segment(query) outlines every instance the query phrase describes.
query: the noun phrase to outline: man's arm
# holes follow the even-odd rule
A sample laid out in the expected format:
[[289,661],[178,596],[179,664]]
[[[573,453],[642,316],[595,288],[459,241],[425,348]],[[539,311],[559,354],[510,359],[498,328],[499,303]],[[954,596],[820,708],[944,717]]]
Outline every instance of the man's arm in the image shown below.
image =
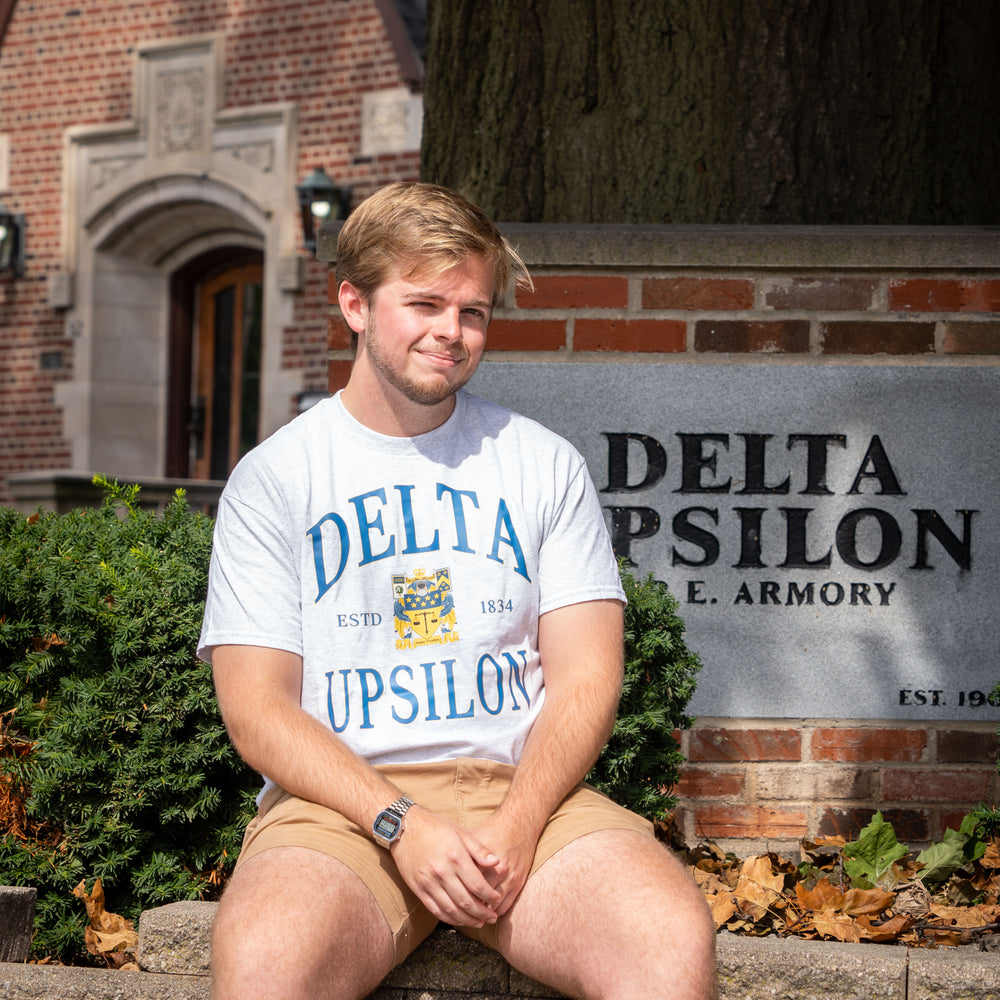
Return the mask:
[[[215,647],[211,656],[219,707],[233,743],[245,761],[289,793],[338,811],[368,832],[376,814],[404,792],[355,754],[343,741],[300,707],[302,660],[297,654],[265,647],[224,645]],[[485,873],[496,879],[504,874],[497,870],[497,859],[473,834],[418,805],[407,811],[405,834],[392,844],[392,854],[405,880],[435,916],[452,924],[479,926],[495,920],[500,894],[490,884]]]
[[527,740],[507,796],[490,820],[475,832],[508,864],[509,871],[497,884],[505,895],[498,909],[502,913],[512,905],[527,876],[537,841],[548,819],[568,793],[585,777],[602,749],[614,725],[623,676],[623,608],[617,599],[578,603],[550,611],[540,617],[538,645],[545,686],[545,700]]

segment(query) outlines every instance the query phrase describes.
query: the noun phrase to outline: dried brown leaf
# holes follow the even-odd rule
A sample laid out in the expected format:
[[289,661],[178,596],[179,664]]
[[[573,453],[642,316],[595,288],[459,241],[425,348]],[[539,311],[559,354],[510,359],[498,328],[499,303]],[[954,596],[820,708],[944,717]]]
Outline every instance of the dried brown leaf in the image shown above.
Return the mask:
[[865,916],[877,916],[894,904],[896,898],[894,893],[875,888],[869,890],[855,889],[851,888],[845,893],[841,909],[847,914],[854,917]]
[[973,906],[947,906],[940,905],[933,907],[927,919],[934,925],[949,924],[955,927],[970,928],[987,926],[993,922],[993,907]]
[[921,928],[916,942],[924,946],[936,947],[940,945],[957,946],[968,943],[966,932],[960,929]]
[[802,844],[803,849],[807,854],[817,850],[825,851],[829,849],[839,851],[845,846],[847,841],[843,836],[838,835],[829,837],[818,837],[811,839],[803,839]]
[[731,895],[728,891],[719,891],[705,895],[706,899],[717,930],[727,924],[736,913],[736,904]]
[[831,884],[825,877],[811,890],[805,888],[800,884],[796,884],[795,889],[797,900],[804,909],[833,911],[845,913],[850,916],[858,916],[864,914],[875,916],[887,909],[895,900],[894,894],[876,888],[867,890],[853,888],[843,892]]
[[860,930],[855,919],[844,914],[829,910],[825,910],[813,915],[813,921],[815,928],[820,935],[833,938],[844,942],[857,943],[861,940]]
[[780,899],[785,878],[781,875],[773,873],[770,859],[765,855],[748,858],[741,868],[735,892],[741,911],[755,920],[760,920]]
[[135,932],[133,922],[117,914],[109,913],[105,910],[105,898],[101,879],[97,878],[91,893],[87,893],[85,879],[73,891],[73,895],[83,901],[90,921],[85,929],[85,945],[90,954],[106,956],[113,952],[123,952],[138,945],[138,936]]
[[984,868],[995,870],[1000,870],[1000,839],[995,839],[988,845],[984,856],[979,860],[979,864]]
[[869,916],[865,915],[859,916],[856,922],[863,940],[879,943],[895,941],[913,925],[913,919],[905,914],[898,914],[885,921],[875,924]]
[[828,908],[837,909],[841,908],[833,901],[842,899],[843,893],[831,884],[828,878],[824,877],[811,889],[807,889],[800,882],[795,885],[796,896],[799,903],[804,909],[813,910],[820,910]]
[[930,910],[932,899],[931,894],[920,880],[900,886],[897,890],[896,898],[892,908],[895,913],[909,916],[915,919],[923,918]]
[[45,636],[36,637],[31,640],[33,648],[35,652],[43,652],[54,646],[56,647],[65,645],[65,642],[55,633],[51,633]]
[[702,890],[707,895],[715,892],[724,891],[728,891],[729,887],[715,872],[706,871],[696,866],[690,870],[692,876],[695,882]]

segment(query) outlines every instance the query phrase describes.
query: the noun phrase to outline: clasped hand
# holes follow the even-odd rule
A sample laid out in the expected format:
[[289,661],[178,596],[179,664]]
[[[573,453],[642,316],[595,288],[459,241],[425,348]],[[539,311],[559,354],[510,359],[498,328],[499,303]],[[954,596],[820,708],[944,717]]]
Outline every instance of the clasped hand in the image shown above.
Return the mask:
[[510,908],[524,884],[533,854],[533,846],[528,847],[500,822],[492,818],[474,832],[420,806],[409,809],[404,834],[391,846],[392,855],[405,881],[436,918],[452,925],[478,927],[494,922]]

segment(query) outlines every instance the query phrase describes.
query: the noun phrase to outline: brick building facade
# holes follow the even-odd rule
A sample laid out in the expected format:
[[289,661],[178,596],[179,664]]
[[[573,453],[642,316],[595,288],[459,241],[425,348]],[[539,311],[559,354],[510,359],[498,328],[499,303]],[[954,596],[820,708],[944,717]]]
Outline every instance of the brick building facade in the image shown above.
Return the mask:
[[[304,247],[295,187],[315,167],[323,167],[336,186],[350,188],[355,203],[380,184],[418,176],[422,39],[406,18],[419,4],[389,0],[156,0],[138,5],[124,0],[0,0],[0,201],[26,220],[24,275],[0,272],[0,502],[11,502],[8,476],[67,469],[83,482],[95,471],[124,478],[223,478],[247,443],[285,423],[309,395],[326,389],[325,270]],[[259,388],[242,394],[212,375],[223,352]]]

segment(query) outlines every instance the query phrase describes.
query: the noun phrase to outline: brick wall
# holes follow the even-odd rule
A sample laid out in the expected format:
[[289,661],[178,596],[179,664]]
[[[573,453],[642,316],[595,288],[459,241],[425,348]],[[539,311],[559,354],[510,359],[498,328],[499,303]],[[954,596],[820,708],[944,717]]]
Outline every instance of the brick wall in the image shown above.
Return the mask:
[[[487,357],[524,363],[590,361],[765,364],[1000,365],[1000,244],[987,230],[946,230],[548,226],[505,226],[535,275],[535,291],[511,293],[491,323]],[[878,808],[895,824],[900,841],[914,845],[936,840],[976,803],[1000,798],[995,762],[999,750],[995,723],[921,723],[862,720],[734,720],[704,717],[680,737],[688,762],[677,790],[681,798],[676,820],[688,843],[709,838],[738,851],[763,848],[794,849],[802,837],[837,834],[854,837]],[[332,304],[329,336],[331,389],[344,385],[351,366],[346,331]],[[336,226],[321,239],[320,258],[334,259]]]
[[[419,165],[417,152],[370,157],[359,156],[362,93],[404,85],[400,67],[375,0],[147,0],[141,4],[126,0],[21,0],[15,6],[0,48],[0,133],[10,137],[9,188],[0,192],[5,207],[27,217],[27,273],[20,279],[0,273],[0,503],[11,502],[5,476],[18,471],[69,467],[72,456],[63,434],[63,414],[53,401],[53,387],[74,376],[74,338],[61,313],[47,305],[47,277],[64,269],[62,144],[67,127],[129,121],[132,109],[136,45],[218,32],[225,40],[224,103],[227,108],[281,101],[294,102],[298,107],[297,179],[321,164],[338,183],[349,185],[360,198],[387,181],[416,178]],[[303,289],[296,299],[293,323],[283,331],[282,356],[286,367],[305,369],[305,391],[323,390],[326,379],[325,277],[322,264],[307,260]],[[296,403],[289,399],[289,417]]]
[[[579,361],[600,360],[684,362],[765,361],[830,362],[1000,364],[1000,277],[994,258],[1000,257],[987,232],[969,232],[969,240],[989,266],[948,266],[946,248],[938,254],[942,262],[931,268],[915,263],[879,267],[876,261],[847,268],[811,263],[809,253],[801,267],[768,261],[765,250],[756,251],[749,266],[692,266],[684,260],[698,254],[681,246],[660,248],[670,260],[627,266],[580,264],[558,267],[533,258],[546,256],[557,237],[542,239],[531,227],[509,226],[509,234],[522,237],[521,247],[533,269],[535,290],[512,292],[491,323],[488,349],[497,360]],[[350,357],[347,334],[334,315],[330,320],[331,386],[342,384]],[[732,239],[731,257],[738,260],[754,238],[754,229],[721,233],[718,227],[701,230],[705,242]],[[793,249],[802,235],[790,227],[783,232]],[[914,234],[913,240],[931,248],[936,235],[928,233],[926,240]],[[824,239],[823,230],[813,230],[808,244]],[[689,243],[697,240],[697,230],[684,228]],[[617,243],[628,238],[627,231],[615,230]]]
[[995,764],[998,748],[995,724],[932,724],[885,722],[740,720],[700,719],[693,730],[678,735],[688,761],[677,789],[682,801],[675,820],[689,842],[709,839],[733,845],[751,842],[776,848],[795,846],[802,837],[841,835],[852,839],[878,808],[893,825],[901,842],[912,845],[940,840],[945,827],[957,828],[962,816],[980,801],[998,801],[1000,790]]

